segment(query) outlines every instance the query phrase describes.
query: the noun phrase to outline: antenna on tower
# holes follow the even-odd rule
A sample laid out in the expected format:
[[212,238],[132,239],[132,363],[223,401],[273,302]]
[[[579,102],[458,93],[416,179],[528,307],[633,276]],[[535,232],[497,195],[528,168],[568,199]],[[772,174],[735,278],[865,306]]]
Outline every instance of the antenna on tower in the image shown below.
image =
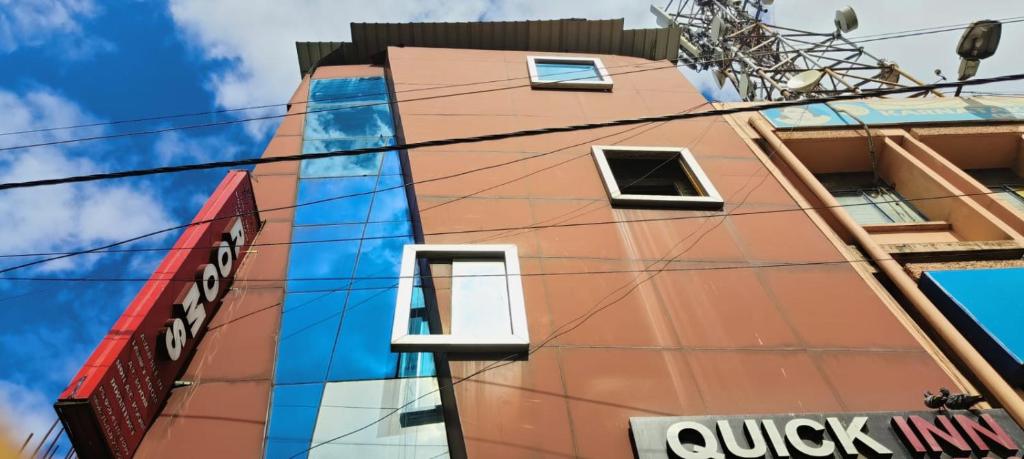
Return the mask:
[[[858,27],[860,21],[850,5],[835,11],[835,31],[816,32],[764,23],[763,18],[775,0],[669,0],[664,8],[652,5],[651,10],[661,27],[680,26],[680,62],[697,71],[712,71],[720,85],[730,80],[745,101],[817,98],[853,93],[868,93],[884,89],[920,85],[924,83],[902,70],[896,63],[875,56],[844,36]],[[909,97],[923,97],[930,93],[923,91]],[[941,93],[932,90],[933,95],[942,97]]]

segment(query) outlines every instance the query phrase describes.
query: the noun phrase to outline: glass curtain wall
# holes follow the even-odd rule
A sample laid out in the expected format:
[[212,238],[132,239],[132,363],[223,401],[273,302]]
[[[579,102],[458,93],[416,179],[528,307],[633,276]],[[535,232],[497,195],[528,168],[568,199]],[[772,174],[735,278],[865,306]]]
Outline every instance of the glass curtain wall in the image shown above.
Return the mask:
[[[317,457],[447,457],[447,444],[432,354],[403,354],[390,352],[390,339],[403,245],[413,243],[410,211],[397,150],[389,152],[306,160],[301,161],[289,265],[265,453],[267,458]],[[303,138],[303,154],[395,145],[395,133],[384,77],[312,80]],[[427,333],[421,323],[415,322],[416,332]]]

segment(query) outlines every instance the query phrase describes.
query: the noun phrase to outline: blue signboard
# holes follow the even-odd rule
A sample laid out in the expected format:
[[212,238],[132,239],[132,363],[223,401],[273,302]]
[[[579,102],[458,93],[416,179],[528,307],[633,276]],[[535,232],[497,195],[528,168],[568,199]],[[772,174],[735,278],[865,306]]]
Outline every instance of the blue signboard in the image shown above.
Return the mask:
[[933,271],[924,273],[920,281],[920,288],[993,366],[1013,383],[1019,385],[1024,384],[1024,330],[1024,268],[1001,268],[997,269],[984,269]]
[[924,123],[946,123],[1016,121],[1024,121],[1024,97],[941,98],[937,97],[906,99],[872,99],[815,104],[762,110],[762,114],[775,128],[811,128],[861,125],[857,119],[870,126],[883,125]]

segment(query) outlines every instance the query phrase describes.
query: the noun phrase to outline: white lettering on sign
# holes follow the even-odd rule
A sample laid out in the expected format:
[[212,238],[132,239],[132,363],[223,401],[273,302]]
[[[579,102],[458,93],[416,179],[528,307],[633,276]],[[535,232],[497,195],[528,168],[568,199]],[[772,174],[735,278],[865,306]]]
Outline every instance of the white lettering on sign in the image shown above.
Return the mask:
[[[703,424],[693,421],[682,421],[672,424],[667,430],[667,444],[670,451],[682,459],[723,459],[727,456],[745,459],[766,458],[770,450],[774,458],[790,458],[790,449],[806,457],[832,457],[837,450],[845,456],[856,456],[865,452],[861,447],[870,449],[873,457],[891,457],[894,453],[865,432],[866,416],[855,417],[846,425],[836,417],[826,418],[827,430],[836,441],[826,439],[826,426],[810,418],[796,418],[788,420],[781,431],[771,419],[758,420],[746,419],[742,421],[742,432],[734,432],[732,424],[725,420],[719,420],[715,425],[716,433]],[[747,445],[742,445],[737,437],[745,438]]]
[[[795,450],[809,457],[830,457],[834,451],[834,442],[824,439],[824,432],[825,428],[819,422],[805,418],[796,418],[787,422],[785,428],[787,444]],[[810,441],[801,436],[800,431],[801,427],[812,432],[811,436],[821,443],[816,445],[814,440]]]
[[852,419],[848,425],[844,427],[839,419],[835,417],[828,417],[825,421],[830,432],[839,444],[843,454],[847,456],[856,456],[860,454],[857,445],[860,444],[874,452],[874,456],[891,457],[893,452],[876,440],[868,435],[865,429],[868,417],[864,416],[857,416]]
[[733,456],[745,459],[752,459],[764,457],[767,452],[767,446],[764,437],[760,434],[757,421],[748,419],[743,421],[743,428],[745,431],[745,437],[749,439],[751,446],[750,448],[746,448],[740,445],[736,438],[728,421],[722,420],[718,421],[716,425],[725,447],[727,451],[731,452]]
[[163,333],[165,355],[172,360],[178,360],[188,340],[198,336],[206,322],[207,316],[206,306],[214,303],[220,299],[222,283],[227,284],[246,239],[242,219],[236,219],[227,232],[223,234],[223,240],[211,250],[210,263],[199,266],[197,280],[188,284],[173,307],[174,316],[169,322]]
[[[724,455],[719,452],[719,447],[717,439],[714,434],[710,429],[700,423],[688,421],[683,421],[672,424],[667,430],[667,440],[669,449],[679,457],[686,459],[724,459]],[[687,431],[695,433],[702,438],[702,444],[693,444],[691,449],[686,448],[681,439],[682,434]]]

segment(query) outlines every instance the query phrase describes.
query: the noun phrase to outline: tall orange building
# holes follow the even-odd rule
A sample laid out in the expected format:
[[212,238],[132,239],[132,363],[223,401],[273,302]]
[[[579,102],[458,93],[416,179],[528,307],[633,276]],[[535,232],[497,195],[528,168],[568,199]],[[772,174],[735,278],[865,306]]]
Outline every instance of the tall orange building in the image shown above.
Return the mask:
[[[149,457],[689,457],[890,456],[1013,457],[1024,440],[1021,365],[1023,214],[1022,106],[1000,99],[928,99],[926,104],[1001,104],[1006,113],[935,106],[954,114],[918,113],[922,106],[887,106],[881,101],[716,116],[259,165],[249,176],[262,225],[248,243],[218,312],[210,318],[169,395],[143,424],[139,442],[118,448],[114,433],[134,416],[97,408],[100,427],[68,429],[80,453],[89,432],[99,455]],[[504,23],[352,24],[352,43],[296,43],[303,79],[264,157],[347,150],[713,109],[669,60],[678,50],[678,29],[623,30],[621,21],[560,20]],[[978,411],[935,411],[923,404],[923,391],[984,394]],[[180,298],[153,307],[175,315]],[[167,343],[163,331],[149,338],[157,349]],[[874,111],[889,113],[889,122],[875,122]]]

